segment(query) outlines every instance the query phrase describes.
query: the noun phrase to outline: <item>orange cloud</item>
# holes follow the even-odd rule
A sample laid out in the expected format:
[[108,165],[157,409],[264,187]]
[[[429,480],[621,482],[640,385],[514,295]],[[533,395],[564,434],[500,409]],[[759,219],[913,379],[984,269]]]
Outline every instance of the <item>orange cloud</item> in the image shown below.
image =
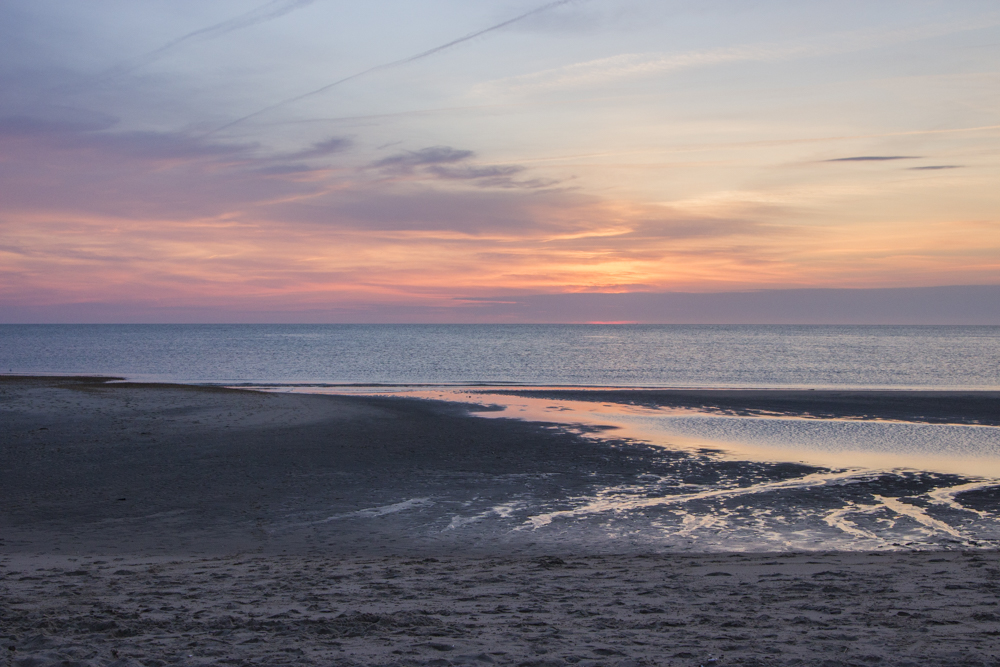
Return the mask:
[[928,183],[968,183],[971,176],[926,172],[862,183],[713,192],[699,197],[659,204],[555,183],[515,165],[497,166],[478,162],[471,151],[438,146],[349,167],[331,162],[351,145],[334,137],[296,153],[270,154],[253,145],[218,143],[173,134],[66,132],[49,129],[1,133],[0,299],[9,304],[119,302],[285,311],[390,304],[455,308],[462,299],[504,294],[654,291],[705,291],[796,286],[885,286],[995,282],[1000,268],[1000,226],[969,215],[993,205],[987,197],[960,216],[948,212],[949,186],[928,191]]

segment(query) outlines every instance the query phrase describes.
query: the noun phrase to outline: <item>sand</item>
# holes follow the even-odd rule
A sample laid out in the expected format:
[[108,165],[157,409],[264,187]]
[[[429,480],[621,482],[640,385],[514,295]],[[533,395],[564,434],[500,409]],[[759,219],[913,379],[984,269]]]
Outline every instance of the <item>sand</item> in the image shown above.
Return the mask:
[[525,535],[445,530],[457,510],[490,512],[512,498],[555,499],[635,476],[634,452],[609,447],[565,432],[512,420],[487,420],[470,417],[466,406],[404,399],[280,394],[175,385],[107,384],[77,380],[5,379],[0,389],[4,430],[0,438],[0,546],[10,551],[74,554],[117,553],[221,555],[243,550],[264,553],[410,554],[493,553],[499,540],[509,550],[529,549],[535,538]]
[[[527,518],[573,506],[571,500],[605,488],[633,487],[651,472],[688,480],[662,489],[777,485],[824,472],[790,464],[720,461],[704,454],[663,451],[634,443],[587,438],[550,425],[475,418],[465,406],[403,399],[286,395],[165,385],[107,385],[101,380],[6,377],[0,381],[0,634],[6,665],[321,664],[398,665],[646,665],[1000,665],[1000,558],[993,548],[970,549],[962,540],[900,544],[883,552],[697,553],[704,541],[655,544],[644,540],[643,519],[664,527],[679,510],[673,506],[558,520],[536,530]],[[841,485],[713,501],[711,520],[726,510],[760,532],[763,518],[792,503],[819,513],[881,494],[917,519],[901,515],[894,522],[929,534],[927,520],[955,526],[996,511],[995,489],[981,487],[937,509],[914,499],[931,485],[960,485],[963,479],[915,476],[853,483],[847,500]],[[792,512],[770,523],[800,534],[826,524]]]
[[746,416],[775,415],[824,418],[893,420],[922,423],[1000,425],[1000,391],[944,390],[877,390],[699,389],[615,389],[611,390],[551,389],[512,389],[490,392],[532,397],[616,403],[658,407],[693,408],[719,414],[729,414]]
[[8,660],[15,665],[205,665],[209,664],[514,665],[1000,665],[1000,574],[995,553],[814,554],[543,558],[407,558],[241,557],[198,559],[8,557],[2,565],[0,624]]

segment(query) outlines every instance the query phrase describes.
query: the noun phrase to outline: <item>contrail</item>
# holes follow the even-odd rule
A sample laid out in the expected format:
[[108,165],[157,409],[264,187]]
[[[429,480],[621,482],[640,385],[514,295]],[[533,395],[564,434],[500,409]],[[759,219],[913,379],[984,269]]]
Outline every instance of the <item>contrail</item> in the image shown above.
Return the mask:
[[315,95],[321,94],[344,83],[375,72],[400,66],[428,57],[457,45],[508,26],[529,17],[575,1],[577,0],[556,0],[495,25],[469,34],[415,55],[387,63],[381,64],[343,78],[319,88],[281,101],[265,107],[230,122],[208,133],[208,136],[229,128],[262,114]]
[[270,1],[236,17],[182,35],[151,51],[136,57],[127,63],[111,69],[104,75],[107,76],[129,72],[152,62],[166,52],[183,43],[197,39],[210,39],[277,18],[313,3],[317,0],[270,0]]

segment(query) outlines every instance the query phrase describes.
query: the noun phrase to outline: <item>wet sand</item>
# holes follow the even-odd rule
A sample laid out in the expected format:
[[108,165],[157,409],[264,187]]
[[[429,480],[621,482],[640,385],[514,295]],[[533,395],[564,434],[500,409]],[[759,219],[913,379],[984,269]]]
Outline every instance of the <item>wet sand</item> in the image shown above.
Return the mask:
[[[675,452],[631,442],[582,437],[551,424],[479,419],[461,405],[397,398],[291,395],[165,385],[105,384],[102,380],[2,377],[0,387],[0,632],[7,665],[345,664],[638,664],[857,665],[1000,664],[1000,558],[993,548],[971,549],[967,527],[997,517],[996,487],[983,487],[925,502],[926,494],[963,488],[967,479],[938,475],[882,476],[803,487],[798,481],[830,472],[795,464],[723,461],[698,452]],[[700,553],[699,529],[723,545],[756,531],[759,539],[779,527],[797,535],[815,534],[815,553]],[[881,553],[824,551],[827,536],[843,530],[829,519],[875,498],[885,503],[845,528],[874,533],[892,528],[896,545]],[[608,489],[625,489],[638,504],[632,508],[582,514],[577,510]],[[679,537],[668,545],[647,541],[650,528]],[[731,495],[705,496],[706,489],[723,489]]]
[[616,448],[555,429],[514,420],[486,420],[469,416],[468,406],[408,399],[280,394],[175,385],[105,384],[99,380],[4,378],[0,387],[4,424],[0,457],[1,544],[5,550],[60,553],[223,554],[247,551],[266,553],[409,554],[492,553],[498,544],[515,552],[531,548],[536,539],[522,532],[507,536],[507,529],[468,531],[446,530],[459,508],[487,510],[524,496],[542,502],[585,493],[597,484],[611,484],[633,478],[639,449]]
[[743,416],[774,415],[823,418],[892,420],[923,423],[1000,425],[1000,392],[992,391],[814,390],[756,389],[751,390],[641,389],[586,390],[576,389],[509,389],[488,392],[530,397],[616,403],[653,407],[686,408]]

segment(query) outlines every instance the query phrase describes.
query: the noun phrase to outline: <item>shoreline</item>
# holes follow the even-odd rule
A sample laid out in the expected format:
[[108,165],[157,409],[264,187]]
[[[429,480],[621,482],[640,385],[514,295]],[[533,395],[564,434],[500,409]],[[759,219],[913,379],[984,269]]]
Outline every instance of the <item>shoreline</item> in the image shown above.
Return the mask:
[[136,388],[183,388],[208,391],[217,390],[259,391],[276,388],[344,390],[344,394],[319,392],[318,395],[365,396],[350,390],[392,389],[433,389],[464,390],[475,393],[613,403],[628,405],[702,410],[710,413],[744,416],[795,416],[822,419],[842,419],[902,421],[906,422],[1000,426],[1000,389],[861,388],[681,387],[674,388],[615,386],[530,386],[496,383],[276,383],[193,383],[162,381],[131,380],[123,376],[83,374],[79,375],[0,373],[0,384],[24,382],[58,382],[97,387],[126,386]]
[[[0,414],[5,426],[0,437],[0,549],[18,552],[223,555],[236,552],[407,555],[657,552],[988,548],[1000,544],[1000,521],[995,520],[1000,484],[949,473],[834,468],[779,460],[740,460],[709,449],[670,448],[627,439],[599,426],[475,416],[491,406],[400,397],[273,393],[209,386],[114,382],[98,377],[0,377]],[[626,392],[589,392],[590,400],[703,401],[707,392]],[[723,392],[714,398],[743,399],[743,410],[762,394]],[[826,395],[803,391],[792,397],[817,403]],[[789,394],[776,394],[788,408]]]
[[745,416],[791,416],[827,419],[885,420],[919,423],[1000,426],[1000,390],[915,390],[784,389],[507,389],[488,392],[514,396],[614,403],[639,406],[695,409],[718,414]]

